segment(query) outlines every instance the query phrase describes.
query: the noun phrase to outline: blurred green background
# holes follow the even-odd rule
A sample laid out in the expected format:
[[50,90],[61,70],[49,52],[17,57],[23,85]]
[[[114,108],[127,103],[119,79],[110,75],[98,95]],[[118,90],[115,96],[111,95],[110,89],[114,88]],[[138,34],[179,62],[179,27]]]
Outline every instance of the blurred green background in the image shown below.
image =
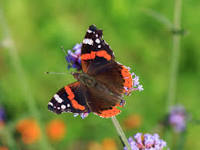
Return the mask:
[[[130,66],[135,73],[140,77],[140,81],[144,88],[144,92],[135,92],[130,96],[125,98],[127,103],[121,114],[117,116],[128,137],[138,132],[145,132],[154,133],[159,122],[166,115],[168,108],[168,95],[170,75],[170,66],[172,50],[172,33],[168,26],[160,21],[155,16],[164,16],[171,21],[173,21],[174,6],[174,1],[146,0],[62,0],[55,1],[49,0],[36,0],[32,1],[26,0],[0,0],[0,25],[0,105],[5,109],[7,117],[5,124],[5,130],[0,132],[3,136],[0,140],[4,139],[0,144],[16,149],[55,149],[59,150],[88,149],[88,143],[95,142],[101,144],[104,139],[109,138],[115,140],[118,149],[122,149],[119,139],[110,119],[103,119],[95,115],[91,114],[87,118],[83,120],[79,117],[74,118],[72,114],[65,114],[57,115],[47,110],[47,104],[56,91],[63,86],[75,81],[67,68],[64,54],[60,48],[62,45],[66,49],[70,49],[77,43],[81,42],[89,25],[94,24],[99,28],[104,29],[104,38],[109,44],[115,53],[116,60],[125,65]],[[200,1],[196,0],[183,0],[182,5],[182,27],[188,33],[181,37],[181,48],[179,66],[177,79],[176,102],[185,106],[186,109],[194,119],[200,119],[200,112],[198,99],[200,95],[200,60],[199,28],[200,24],[199,16]],[[35,144],[22,146],[17,137],[15,131],[15,126],[19,120],[32,117],[36,119],[42,131],[42,136]],[[46,124],[53,119],[59,119],[63,120],[66,126],[66,132],[62,140],[55,142],[50,141],[45,133]],[[188,123],[187,134],[186,139],[184,143],[185,149],[200,150],[200,143],[197,141],[200,137],[200,126],[193,123]],[[140,126],[136,128],[127,129],[123,125],[124,120],[133,114],[138,116],[141,120]],[[172,147],[174,143],[174,134],[171,130],[161,136]],[[43,73],[47,71],[64,72],[69,72],[65,75],[47,75]]]

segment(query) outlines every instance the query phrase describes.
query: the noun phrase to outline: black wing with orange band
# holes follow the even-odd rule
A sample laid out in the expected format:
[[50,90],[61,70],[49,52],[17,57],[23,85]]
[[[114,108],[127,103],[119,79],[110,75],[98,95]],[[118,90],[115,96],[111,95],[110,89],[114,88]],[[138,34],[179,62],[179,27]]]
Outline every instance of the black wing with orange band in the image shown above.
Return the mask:
[[58,114],[63,113],[61,112],[66,112],[79,113],[88,112],[89,110],[86,104],[85,95],[84,91],[81,86],[80,83],[81,82],[75,82],[73,83],[68,85],[60,89],[52,98],[48,104],[48,108],[49,110],[54,112]]
[[102,30],[97,29],[95,25],[91,25],[88,29],[84,38],[83,43],[82,41],[81,59],[82,68],[83,72],[88,73],[88,67],[92,64],[94,68],[99,68],[97,67],[103,66],[109,63],[114,60],[114,56],[113,52],[110,48],[108,44],[103,40],[102,35],[103,35]]

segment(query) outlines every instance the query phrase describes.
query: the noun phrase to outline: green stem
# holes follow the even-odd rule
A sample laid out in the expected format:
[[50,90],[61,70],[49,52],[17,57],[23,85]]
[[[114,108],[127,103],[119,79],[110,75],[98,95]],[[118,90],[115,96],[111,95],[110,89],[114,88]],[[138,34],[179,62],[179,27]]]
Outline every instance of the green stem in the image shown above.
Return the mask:
[[[172,53],[171,60],[171,65],[169,86],[168,101],[167,109],[168,109],[173,105],[175,104],[176,95],[177,77],[179,65],[180,46],[181,42],[181,34],[175,34],[174,32],[173,37]],[[175,0],[174,13],[174,30],[179,31],[181,28],[181,16],[182,0]]]
[[114,125],[121,139],[125,145],[128,149],[129,150],[131,150],[131,148],[125,135],[118,121],[115,116],[111,118]]
[[184,149],[184,145],[186,141],[187,131],[186,129],[185,131],[181,132],[181,135],[180,133],[179,138],[177,144],[177,148],[175,149],[179,150],[183,150]]

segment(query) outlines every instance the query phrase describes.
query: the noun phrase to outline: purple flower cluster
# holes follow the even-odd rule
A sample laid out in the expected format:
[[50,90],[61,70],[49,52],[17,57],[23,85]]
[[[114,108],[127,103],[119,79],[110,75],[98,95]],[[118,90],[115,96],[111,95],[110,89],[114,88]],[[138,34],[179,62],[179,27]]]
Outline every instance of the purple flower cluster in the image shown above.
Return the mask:
[[6,116],[5,114],[5,110],[1,107],[0,108],[0,126],[4,124]]
[[78,71],[82,69],[81,64],[81,50],[82,44],[77,44],[71,49],[73,50],[68,50],[67,52],[67,56],[65,57],[68,63],[68,69],[73,68],[77,69]]
[[174,128],[174,131],[179,132],[180,132],[184,131],[186,127],[186,123],[187,115],[186,111],[184,107],[179,105],[180,106],[176,106],[172,107],[168,117],[169,124]]
[[[129,137],[128,141],[130,145],[132,150],[163,150],[163,148],[167,146],[166,142],[161,139],[160,139],[158,134],[150,135],[152,134],[146,134],[138,133],[133,137],[135,138]],[[124,150],[127,150],[127,147],[124,147]]]
[[76,117],[80,115],[80,116],[82,119],[86,118],[89,114],[91,112],[86,112],[82,113],[74,113],[74,117]]
[[143,90],[143,85],[140,84],[139,80],[139,76],[138,76],[134,73],[130,74],[132,75],[133,81],[133,90],[143,91],[144,89]]

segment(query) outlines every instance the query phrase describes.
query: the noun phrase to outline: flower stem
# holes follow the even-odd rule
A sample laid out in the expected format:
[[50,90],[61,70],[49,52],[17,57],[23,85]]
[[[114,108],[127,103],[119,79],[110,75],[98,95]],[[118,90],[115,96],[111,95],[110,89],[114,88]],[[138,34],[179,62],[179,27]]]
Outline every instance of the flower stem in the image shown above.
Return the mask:
[[184,149],[184,145],[186,141],[187,132],[187,128],[185,131],[181,132],[181,135],[180,133],[179,138],[177,144],[177,148],[175,149],[179,150],[183,150]]
[[129,150],[131,150],[131,148],[125,135],[116,117],[115,116],[111,118],[114,125],[121,139],[125,145],[128,149]]
[[181,34],[179,33],[177,32],[180,31],[181,29],[181,16],[182,0],[175,0],[174,13],[174,25],[173,29],[178,33],[174,33],[173,36],[172,54],[171,59],[171,66],[169,86],[168,101],[167,109],[168,109],[177,102],[175,102],[176,97],[175,92],[176,94],[177,77],[178,70],[179,64],[180,47],[181,41]]

